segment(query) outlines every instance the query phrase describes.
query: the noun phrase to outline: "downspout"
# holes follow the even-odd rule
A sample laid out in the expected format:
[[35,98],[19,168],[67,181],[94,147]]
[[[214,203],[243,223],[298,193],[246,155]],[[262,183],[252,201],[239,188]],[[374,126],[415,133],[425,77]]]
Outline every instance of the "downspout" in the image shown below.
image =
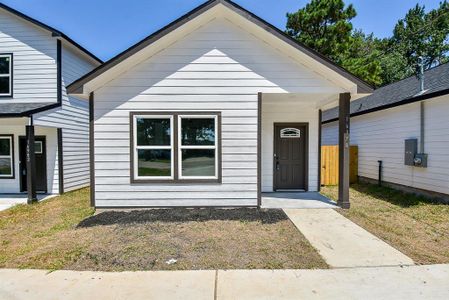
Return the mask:
[[[424,129],[425,123],[425,112],[424,101],[420,101],[420,142],[419,153],[425,153],[424,150],[424,143],[425,133]],[[419,57],[419,69],[420,89],[420,94],[422,94],[425,92],[424,85],[424,61],[423,57]]]

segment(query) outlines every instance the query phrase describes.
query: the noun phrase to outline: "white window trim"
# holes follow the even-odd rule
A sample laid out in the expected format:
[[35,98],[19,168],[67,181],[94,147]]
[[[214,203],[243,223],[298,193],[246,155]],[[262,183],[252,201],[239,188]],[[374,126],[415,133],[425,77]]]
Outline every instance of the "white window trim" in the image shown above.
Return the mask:
[[35,154],[43,154],[43,142],[41,141],[35,141],[35,148],[36,150],[36,144],[40,144],[40,151],[37,151],[35,150]]
[[8,57],[9,59],[9,73],[7,74],[0,74],[0,77],[8,77],[9,79],[9,93],[0,93],[0,97],[11,96],[12,96],[12,78],[13,80],[12,73],[12,54],[0,54],[0,58],[4,57]]
[[8,139],[10,142],[10,154],[9,156],[5,155],[0,155],[0,159],[3,158],[9,158],[10,160],[10,165],[11,173],[9,174],[0,174],[0,178],[6,177],[8,178],[13,176],[14,169],[13,153],[13,138],[10,136],[0,136],[0,139]]
[[[217,149],[218,141],[218,117],[216,114],[206,115],[193,115],[191,114],[187,115],[179,114],[178,117],[178,178],[181,180],[190,179],[194,180],[199,179],[197,180],[206,179],[218,179],[218,153]],[[213,149],[215,153],[214,157],[215,159],[215,176],[182,176],[182,149]],[[214,145],[202,145],[194,146],[196,145],[182,146],[182,118],[208,119],[214,119]]]
[[[174,130],[173,115],[162,115],[144,115],[133,115],[133,143],[134,159],[133,163],[134,167],[134,178],[138,180],[174,180]],[[170,146],[137,146],[137,118],[148,119],[170,119]],[[138,176],[138,151],[139,149],[143,150],[148,149],[153,149],[160,150],[167,149],[171,150],[171,165],[170,176]]]

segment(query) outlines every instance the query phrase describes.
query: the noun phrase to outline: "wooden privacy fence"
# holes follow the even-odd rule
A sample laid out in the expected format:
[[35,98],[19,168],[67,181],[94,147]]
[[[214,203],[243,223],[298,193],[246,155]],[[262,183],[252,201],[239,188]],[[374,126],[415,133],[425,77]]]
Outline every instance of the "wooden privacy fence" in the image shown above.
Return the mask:
[[[328,146],[321,146],[321,185],[338,185],[338,167],[339,163],[338,150],[338,145],[332,145]],[[358,176],[358,146],[350,146],[350,183],[356,183]]]

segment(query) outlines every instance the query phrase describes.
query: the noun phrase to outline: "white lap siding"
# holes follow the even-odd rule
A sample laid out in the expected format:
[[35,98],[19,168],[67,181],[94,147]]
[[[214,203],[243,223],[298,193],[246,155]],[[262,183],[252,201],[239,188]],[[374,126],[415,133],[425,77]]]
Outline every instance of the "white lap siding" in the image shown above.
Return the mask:
[[13,94],[14,98],[7,98],[1,99],[1,103],[20,102],[49,102],[56,101],[57,80],[56,55],[56,42],[55,38],[51,37],[51,33],[35,26],[26,21],[0,9],[0,53],[13,53]]
[[[226,206],[257,205],[257,134],[258,92],[273,93],[326,90],[336,90],[327,81],[259,39],[224,19],[216,19],[127,71],[95,91],[95,206],[203,206],[207,205]],[[222,113],[222,184],[208,184],[192,183],[186,184],[130,184],[130,148],[129,115],[131,111],[217,111]]]
[[[429,155],[427,168],[412,167],[404,165],[404,140],[411,138],[420,138],[420,103],[414,103],[351,118],[351,144],[358,145],[359,149],[359,175],[374,179],[378,179],[378,160],[383,160],[383,180],[394,183],[421,189],[442,193],[449,194],[449,97],[447,95],[425,101],[425,152]],[[334,122],[323,126],[323,144],[334,144],[337,133],[338,123]]]
[[89,185],[89,114],[87,101],[67,96],[65,87],[78,78],[93,69],[96,63],[90,59],[75,53],[69,45],[63,45],[62,50],[62,106],[58,108],[38,114],[35,118],[35,125],[58,127],[56,128],[62,128],[63,144],[63,164],[64,192],[69,191]]

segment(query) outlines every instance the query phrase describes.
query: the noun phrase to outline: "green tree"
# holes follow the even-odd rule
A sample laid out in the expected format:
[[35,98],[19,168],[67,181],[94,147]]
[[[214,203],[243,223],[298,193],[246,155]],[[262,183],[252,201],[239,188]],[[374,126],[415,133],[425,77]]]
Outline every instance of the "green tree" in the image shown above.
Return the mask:
[[286,33],[307,46],[326,56],[349,71],[362,78],[372,84],[377,85],[382,81],[380,76],[381,72],[380,63],[375,60],[370,60],[371,52],[371,48],[374,44],[372,35],[366,36],[360,31],[353,32],[353,27],[351,21],[356,15],[356,11],[352,5],[345,6],[344,0],[312,0],[306,6],[293,13],[287,13],[287,18]]
[[351,34],[353,27],[350,21],[356,16],[356,12],[352,5],[345,7],[344,0],[313,0],[304,7],[293,13],[287,13],[287,21],[286,32],[292,37],[322,54],[334,60],[338,59],[341,52],[346,52],[348,49],[348,44],[351,38]]
[[439,7],[427,13],[425,11],[425,7],[418,4],[413,8],[409,10],[404,18],[398,21],[394,29],[392,40],[397,46],[398,52],[403,55],[407,62],[408,66],[412,67],[416,66],[419,56],[423,56],[426,69],[442,63],[447,60],[447,54],[449,50],[449,45],[448,41],[449,33],[449,3],[445,1],[440,3]]

